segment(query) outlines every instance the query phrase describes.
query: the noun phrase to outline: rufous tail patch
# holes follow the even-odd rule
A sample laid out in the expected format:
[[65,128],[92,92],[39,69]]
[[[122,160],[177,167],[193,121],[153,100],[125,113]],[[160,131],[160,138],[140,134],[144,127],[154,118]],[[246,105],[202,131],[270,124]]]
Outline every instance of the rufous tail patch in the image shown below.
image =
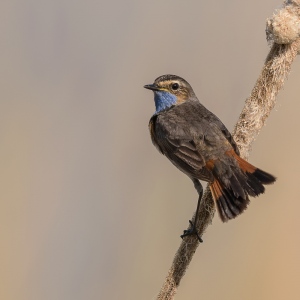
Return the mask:
[[242,171],[250,173],[254,173],[255,172],[257,168],[250,164],[250,163],[243,159],[238,155],[237,155],[233,149],[232,149],[228,151],[227,150],[226,155],[234,157],[238,163]]

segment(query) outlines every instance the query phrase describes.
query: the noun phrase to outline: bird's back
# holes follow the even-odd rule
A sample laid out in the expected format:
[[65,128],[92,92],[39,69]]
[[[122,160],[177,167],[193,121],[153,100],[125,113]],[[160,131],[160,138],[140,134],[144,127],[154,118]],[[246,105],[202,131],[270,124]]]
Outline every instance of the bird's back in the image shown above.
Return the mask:
[[203,156],[208,156],[210,159],[215,149],[220,153],[220,147],[226,151],[232,149],[237,150],[236,145],[227,129],[221,121],[212,113],[207,109],[196,99],[191,99],[180,105],[172,107],[153,116],[150,121],[151,135],[155,135],[152,139],[162,150],[164,147],[167,139],[176,140],[194,141],[194,142],[199,144],[199,150]]

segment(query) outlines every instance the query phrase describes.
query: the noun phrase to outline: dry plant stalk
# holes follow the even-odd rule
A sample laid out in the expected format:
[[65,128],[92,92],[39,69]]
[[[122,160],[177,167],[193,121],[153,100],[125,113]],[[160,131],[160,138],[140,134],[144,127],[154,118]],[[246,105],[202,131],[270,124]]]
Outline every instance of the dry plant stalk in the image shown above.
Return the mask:
[[[300,20],[300,0],[286,0],[281,10],[274,14],[272,19],[267,21],[267,34],[269,41],[271,40],[273,44],[265,62],[264,66],[250,96],[246,101],[237,123],[233,132],[233,136],[240,150],[241,157],[248,159],[251,145],[264,125],[268,117],[276,102],[276,97],[290,71],[292,63],[300,50],[299,26]],[[174,299],[177,289],[196,250],[199,244],[197,237],[193,236],[189,236],[184,238],[175,256],[171,267],[156,300],[169,300]],[[199,218],[197,222],[197,229],[201,237],[210,223],[211,224],[215,210],[214,203],[209,188],[207,187],[201,202],[200,207]],[[290,22],[290,20],[297,18],[298,22]],[[280,29],[282,34],[282,38],[280,38]],[[290,29],[291,26],[298,27]],[[297,29],[298,34],[294,35]],[[284,23],[286,19],[288,22]]]

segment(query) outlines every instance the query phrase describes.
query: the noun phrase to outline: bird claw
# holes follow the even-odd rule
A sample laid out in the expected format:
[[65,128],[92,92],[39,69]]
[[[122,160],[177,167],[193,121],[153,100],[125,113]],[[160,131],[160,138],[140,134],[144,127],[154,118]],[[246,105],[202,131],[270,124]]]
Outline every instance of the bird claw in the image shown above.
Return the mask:
[[201,237],[199,235],[196,229],[196,228],[191,220],[189,220],[190,226],[191,224],[191,229],[184,230],[182,235],[180,236],[182,239],[186,236],[192,235],[196,235],[200,243],[204,242],[203,241]]

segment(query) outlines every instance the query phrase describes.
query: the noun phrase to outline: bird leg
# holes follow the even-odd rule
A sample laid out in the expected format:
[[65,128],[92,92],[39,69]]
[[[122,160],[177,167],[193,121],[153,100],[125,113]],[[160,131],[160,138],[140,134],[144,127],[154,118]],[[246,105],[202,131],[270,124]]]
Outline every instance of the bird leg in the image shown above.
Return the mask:
[[202,198],[203,192],[203,188],[201,184],[198,179],[194,178],[192,178],[192,180],[197,191],[199,196],[198,200],[197,207],[194,220],[194,224],[190,219],[189,222],[192,228],[185,230],[181,236],[182,240],[185,236],[193,235],[196,235],[200,243],[204,242],[203,241],[199,235],[196,225],[197,225],[198,216],[199,212],[200,204]]
[[202,243],[203,241],[199,235],[199,234],[196,227],[198,218],[199,210],[201,199],[200,195],[199,197],[197,207],[196,213],[195,216],[195,220],[194,224],[190,219],[189,221],[191,228],[186,230],[185,229],[183,233],[180,237],[183,239],[186,236],[192,235],[196,235],[199,241],[200,242]]

